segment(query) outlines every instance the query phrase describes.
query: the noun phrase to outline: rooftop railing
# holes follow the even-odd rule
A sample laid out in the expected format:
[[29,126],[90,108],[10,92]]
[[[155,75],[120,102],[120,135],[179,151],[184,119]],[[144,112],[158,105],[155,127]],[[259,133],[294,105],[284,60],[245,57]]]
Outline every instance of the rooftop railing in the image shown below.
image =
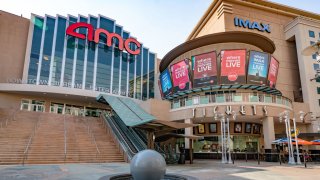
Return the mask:
[[189,97],[183,97],[172,100],[171,105],[171,109],[175,109],[192,106],[198,105],[215,104],[222,104],[226,103],[235,104],[239,104],[245,102],[266,104],[267,103],[272,104],[276,104],[285,106],[289,108],[292,108],[292,102],[290,99],[283,96],[274,95],[258,93],[226,93],[222,94],[218,94],[202,95],[197,95]]

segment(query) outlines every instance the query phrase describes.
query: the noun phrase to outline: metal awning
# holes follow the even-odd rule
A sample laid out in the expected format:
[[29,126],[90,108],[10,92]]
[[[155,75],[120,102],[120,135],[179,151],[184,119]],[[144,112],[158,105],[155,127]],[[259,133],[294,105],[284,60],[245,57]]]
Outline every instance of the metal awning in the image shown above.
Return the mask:
[[97,97],[97,101],[103,103],[110,105],[111,107],[125,124],[127,126],[133,127],[136,126],[145,124],[154,121],[156,118],[143,110],[139,105],[129,98],[113,96],[111,95],[101,94]]

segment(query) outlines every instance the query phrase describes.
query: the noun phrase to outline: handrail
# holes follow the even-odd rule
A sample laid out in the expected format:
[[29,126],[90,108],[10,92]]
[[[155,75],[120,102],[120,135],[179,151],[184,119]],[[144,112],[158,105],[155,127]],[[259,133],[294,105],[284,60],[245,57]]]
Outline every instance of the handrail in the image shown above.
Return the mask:
[[23,166],[25,161],[25,160],[27,157],[27,156],[29,149],[31,143],[35,134],[36,129],[40,120],[40,116],[39,114],[38,118],[37,122],[36,122],[32,132],[29,139],[28,143],[23,154]]
[[[122,148],[125,152],[127,152],[129,159],[131,160],[136,153],[131,150],[130,146],[122,136],[120,132],[117,127],[113,124],[112,120],[108,120],[108,118],[112,118],[106,113],[100,116],[104,119],[106,126],[108,126],[109,130],[109,132],[111,132]],[[120,139],[121,137],[121,141]]]
[[96,160],[97,158],[99,153],[100,156],[100,151],[96,142],[96,139],[91,127],[90,126],[90,122],[89,124],[87,118],[86,121],[85,121],[87,125],[88,129],[88,132],[91,137],[92,138],[94,143],[96,147]]
[[66,118],[64,114],[63,118],[64,116],[64,163],[66,161],[67,151],[67,135],[66,122]]
[[89,130],[91,134],[91,138],[92,138],[94,143],[96,146],[96,152],[97,150],[96,156],[96,160],[97,158],[98,153],[100,156],[100,151],[98,145],[96,141],[96,138],[93,132],[91,126],[90,128],[90,123],[88,123]]
[[[171,109],[175,109],[188,106],[204,104],[219,103],[240,103],[244,102],[261,103],[271,103],[283,105],[292,108],[292,100],[286,97],[282,96],[268,94],[264,93],[250,92],[237,92],[235,93],[214,94],[202,95],[195,95],[182,97],[178,97],[174,99],[171,100]],[[195,99],[193,98],[199,98],[197,99],[193,100]]]

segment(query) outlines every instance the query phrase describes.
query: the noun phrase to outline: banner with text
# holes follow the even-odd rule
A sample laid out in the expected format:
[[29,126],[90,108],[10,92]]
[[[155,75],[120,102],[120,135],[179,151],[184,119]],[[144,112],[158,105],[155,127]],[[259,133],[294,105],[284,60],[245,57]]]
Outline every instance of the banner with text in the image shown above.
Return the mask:
[[171,81],[169,69],[168,68],[164,70],[160,75],[161,93],[162,91],[163,97],[167,97],[167,96],[172,94],[172,83]]
[[221,70],[220,83],[223,84],[245,84],[246,82],[246,50],[224,50],[220,52],[221,56]]
[[214,51],[212,52],[206,53],[194,56],[192,56],[193,72],[193,87],[196,88],[206,86],[216,85],[218,84],[217,79],[217,63],[216,52]]
[[266,85],[267,83],[267,77],[269,65],[269,54],[261,52],[254,51],[250,51],[250,55],[249,62],[248,70],[247,83],[250,84]]
[[269,68],[268,79],[267,83],[269,87],[275,88],[276,84],[277,78],[279,67],[279,62],[273,57],[271,57],[270,66]]
[[192,87],[191,86],[189,75],[189,69],[188,71],[189,65],[189,60],[187,59],[185,59],[171,66],[172,78],[173,82],[173,86],[174,92],[188,90]]

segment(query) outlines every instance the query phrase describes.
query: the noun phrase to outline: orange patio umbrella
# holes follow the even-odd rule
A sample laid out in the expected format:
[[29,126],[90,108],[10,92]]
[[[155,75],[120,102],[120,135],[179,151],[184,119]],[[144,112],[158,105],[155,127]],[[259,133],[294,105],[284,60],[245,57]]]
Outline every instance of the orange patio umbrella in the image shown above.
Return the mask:
[[[313,142],[308,141],[298,138],[297,137],[298,145],[314,145]],[[292,140],[293,145],[295,145],[295,140],[293,137]],[[287,145],[287,142],[286,143]]]
[[315,140],[311,141],[312,143],[312,145],[320,145],[320,139]]

